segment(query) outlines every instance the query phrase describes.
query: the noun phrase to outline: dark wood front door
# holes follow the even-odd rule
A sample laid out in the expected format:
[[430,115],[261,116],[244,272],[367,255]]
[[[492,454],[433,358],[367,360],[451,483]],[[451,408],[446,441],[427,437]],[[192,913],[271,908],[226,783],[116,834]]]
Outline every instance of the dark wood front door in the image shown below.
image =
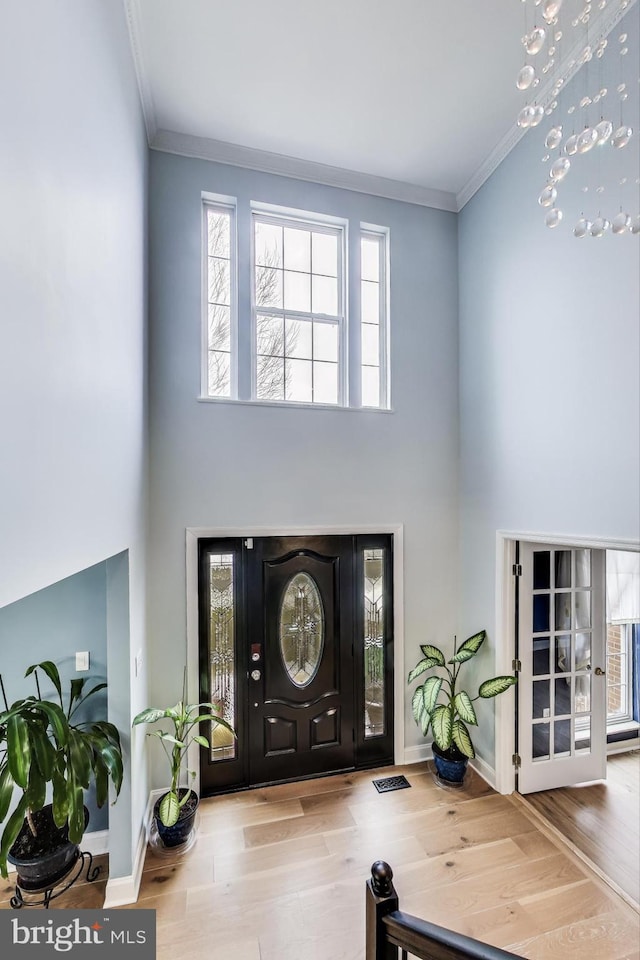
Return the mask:
[[292,779],[354,767],[353,586],[353,550],[351,537],[295,538],[255,539],[250,556],[248,630],[250,641],[249,701],[249,779],[251,784]]
[[211,740],[210,746],[200,748],[200,787],[203,795],[357,768],[380,766],[393,761],[393,661],[392,538],[387,534],[340,536],[207,539],[199,540],[199,654],[200,702],[212,702],[216,711],[233,725],[238,737],[234,739],[224,728],[203,722],[201,732]]

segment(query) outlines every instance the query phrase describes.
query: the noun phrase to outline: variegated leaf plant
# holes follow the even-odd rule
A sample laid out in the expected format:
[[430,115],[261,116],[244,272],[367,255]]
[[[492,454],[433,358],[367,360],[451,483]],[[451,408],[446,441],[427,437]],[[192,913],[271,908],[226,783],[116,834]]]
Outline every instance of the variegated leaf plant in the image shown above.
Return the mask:
[[468,726],[477,726],[476,712],[473,705],[476,700],[494,698],[516,683],[516,676],[498,676],[480,683],[477,695],[473,698],[464,690],[458,690],[458,675],[462,665],[476,655],[487,638],[484,630],[470,637],[456,649],[454,638],[454,654],[447,662],[441,649],[430,644],[421,645],[422,658],[407,676],[409,684],[433,669],[444,671],[444,676],[432,675],[423,680],[412,695],[412,712],[416,722],[425,737],[431,727],[434,741],[443,752],[455,747],[465,757],[472,759],[476,755]]
[[133,725],[168,721],[172,732],[162,729],[147,732],[147,736],[153,736],[159,739],[169,762],[171,779],[170,789],[162,796],[159,808],[159,819],[166,828],[177,824],[182,809],[191,795],[191,788],[187,787],[181,795],[180,781],[183,775],[183,765],[187,779],[192,781],[195,777],[195,771],[187,769],[188,750],[192,742],[208,749],[210,745],[210,739],[200,732],[200,724],[210,723],[212,728],[217,725],[222,726],[235,736],[235,732],[228,722],[217,714],[215,705],[207,702],[192,704],[186,703],[186,670],[184,670],[182,699],[170,708],[146,708],[134,718]]

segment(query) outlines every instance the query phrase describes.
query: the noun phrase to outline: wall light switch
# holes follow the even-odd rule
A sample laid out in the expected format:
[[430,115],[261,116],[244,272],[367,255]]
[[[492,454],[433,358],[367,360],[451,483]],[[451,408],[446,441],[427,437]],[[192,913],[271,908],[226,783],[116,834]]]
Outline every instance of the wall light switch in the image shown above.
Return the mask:
[[88,671],[89,669],[90,656],[88,651],[83,652],[76,652],[76,671],[79,672]]

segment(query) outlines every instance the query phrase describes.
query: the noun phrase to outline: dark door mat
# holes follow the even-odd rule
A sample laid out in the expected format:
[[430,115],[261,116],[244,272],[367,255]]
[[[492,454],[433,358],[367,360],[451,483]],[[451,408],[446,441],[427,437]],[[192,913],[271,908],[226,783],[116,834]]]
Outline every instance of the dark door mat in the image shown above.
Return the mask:
[[388,792],[411,787],[411,785],[403,774],[398,776],[395,776],[374,780],[372,782],[378,792],[381,793]]

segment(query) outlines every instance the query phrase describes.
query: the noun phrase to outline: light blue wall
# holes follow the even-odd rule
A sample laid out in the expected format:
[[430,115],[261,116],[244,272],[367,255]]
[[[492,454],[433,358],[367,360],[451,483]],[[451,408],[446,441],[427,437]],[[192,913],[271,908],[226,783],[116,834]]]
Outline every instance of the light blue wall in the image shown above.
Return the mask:
[[[570,230],[582,207],[597,200],[592,189],[599,183],[605,187],[601,203],[609,205],[623,171],[623,154],[606,146],[574,160],[572,170],[559,190],[559,204],[570,218],[554,231],[547,228],[537,200],[551,162],[541,163],[546,133],[555,121],[564,123],[566,137],[571,118],[566,109],[585,95],[585,77],[579,73],[564,93],[557,113],[524,138],[459,215],[460,309],[460,399],[461,633],[487,627],[495,647],[507,639],[495,636],[496,530],[633,539],[640,538],[639,419],[640,244],[635,236],[577,240]],[[634,99],[624,105],[638,138],[637,102],[638,11],[636,6],[609,39],[613,46],[624,29],[629,37],[628,61],[636,77],[628,86]],[[613,71],[604,65],[601,84],[609,89],[606,109],[611,109],[620,70],[617,56]],[[494,746],[490,722],[481,728],[478,739],[484,758],[491,764]],[[638,187],[632,183],[630,203],[638,213]],[[484,672],[491,669],[491,653],[478,664]],[[637,152],[629,176],[638,177]],[[581,191],[590,182],[591,194]]]
[[[65,710],[68,705],[69,682],[75,678],[87,680],[86,690],[107,677],[106,563],[101,563],[0,609],[0,649],[3,653],[0,670],[9,704],[16,700],[37,693],[33,676],[25,678],[26,669],[33,663],[51,659],[57,666],[61,676]],[[108,807],[97,809],[92,791],[87,803],[90,814],[89,832],[108,828]],[[90,711],[82,719],[92,720],[107,719],[107,693],[101,691],[92,697]],[[57,703],[57,694],[44,672],[39,672],[41,693],[44,697]],[[75,652],[88,651],[90,656],[90,671],[77,673],[75,667]]]
[[[152,701],[164,703],[177,699],[185,655],[185,528],[190,527],[359,525],[395,522],[405,524],[405,639],[408,664],[417,658],[419,641],[440,641],[453,633],[455,618],[457,517],[457,247],[456,215],[309,183],[151,151],[151,307],[150,374],[151,476],[149,616],[153,647]],[[296,409],[262,405],[199,402],[201,325],[201,191],[237,197],[240,210],[252,199],[351,219],[352,231],[361,221],[388,226],[391,232],[392,413]],[[422,740],[411,718],[406,723],[409,744]],[[241,261],[240,270],[250,276],[248,265]]]
[[[0,145],[0,434],[2,441],[0,480],[0,608],[125,550],[129,558],[131,642],[120,653],[128,677],[130,653],[145,644],[145,472],[146,440],[145,375],[147,146],[123,4],[117,0],[24,0],[3,5],[0,35],[0,85],[2,104],[2,135]],[[120,803],[112,812],[112,842],[126,850],[119,869],[129,874],[147,794],[143,742],[134,746],[135,781],[130,807]],[[146,703],[144,676],[114,691],[127,722]],[[0,670],[15,654],[0,644]]]

